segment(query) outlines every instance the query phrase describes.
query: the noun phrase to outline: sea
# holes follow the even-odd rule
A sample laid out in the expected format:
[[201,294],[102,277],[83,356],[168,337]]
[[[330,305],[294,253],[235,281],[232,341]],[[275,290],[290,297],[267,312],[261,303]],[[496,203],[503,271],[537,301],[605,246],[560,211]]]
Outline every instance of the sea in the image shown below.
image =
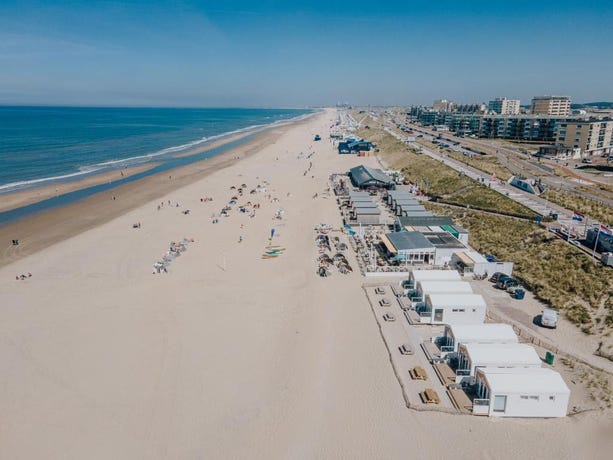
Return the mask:
[[[312,111],[304,109],[178,108],[105,108],[83,107],[21,107],[0,106],[0,195],[33,187],[48,185],[58,181],[77,180],[89,175],[116,169],[128,168],[151,162],[162,164],[173,161],[179,155],[189,150],[228,136],[303,116]],[[217,155],[224,149],[217,149]]]

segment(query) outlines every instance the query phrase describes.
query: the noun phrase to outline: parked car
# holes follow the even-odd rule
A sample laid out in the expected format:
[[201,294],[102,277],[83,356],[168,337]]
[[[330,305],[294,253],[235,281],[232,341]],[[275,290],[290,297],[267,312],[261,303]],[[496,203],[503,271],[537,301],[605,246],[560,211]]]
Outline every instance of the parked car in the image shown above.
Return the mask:
[[414,350],[411,344],[407,343],[403,343],[399,348],[401,354],[406,355],[412,355],[414,354]]
[[501,277],[497,282],[496,286],[501,289],[507,290],[507,289],[511,287],[515,287],[519,286],[520,282],[516,279],[509,277]]
[[544,309],[541,315],[540,325],[544,327],[555,329],[557,326],[558,314],[556,310],[550,309]]
[[505,276],[504,273],[500,272],[496,272],[490,277],[490,281],[496,283],[501,276]]

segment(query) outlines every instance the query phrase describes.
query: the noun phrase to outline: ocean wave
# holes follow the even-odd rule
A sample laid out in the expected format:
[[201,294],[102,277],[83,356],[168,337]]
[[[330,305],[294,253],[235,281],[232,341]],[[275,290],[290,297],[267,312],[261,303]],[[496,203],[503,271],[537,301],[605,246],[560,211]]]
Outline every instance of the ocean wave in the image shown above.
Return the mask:
[[132,166],[149,162],[155,160],[163,159],[164,156],[174,157],[178,153],[185,152],[203,145],[239,134],[250,133],[255,133],[267,129],[274,125],[278,125],[301,120],[310,116],[316,112],[312,112],[295,117],[280,119],[271,123],[252,125],[234,130],[207,137],[203,137],[188,143],[170,147],[148,154],[96,163],[91,165],[86,165],[78,166],[78,171],[71,173],[9,183],[0,185],[0,194],[10,192],[42,185],[49,182],[59,182],[69,180],[73,180],[79,177]]
[[16,182],[0,185],[0,193],[4,192],[15,191],[20,189],[32,187],[32,186],[46,182],[60,181],[90,174],[100,171],[102,167],[99,168],[93,167],[87,167],[83,170],[73,173],[55,176]]

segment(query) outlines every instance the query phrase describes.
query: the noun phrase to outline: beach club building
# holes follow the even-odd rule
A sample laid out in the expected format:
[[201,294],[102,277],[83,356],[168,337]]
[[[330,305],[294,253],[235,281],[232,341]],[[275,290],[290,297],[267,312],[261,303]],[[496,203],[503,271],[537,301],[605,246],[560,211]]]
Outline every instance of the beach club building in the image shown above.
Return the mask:
[[371,168],[361,165],[350,169],[349,174],[352,184],[360,189],[372,187],[383,188],[387,189],[394,188],[395,184],[394,180],[380,169]]
[[533,347],[529,345],[517,343],[498,344],[476,343],[459,344],[457,358],[456,383],[475,381],[474,380],[476,369],[483,368],[493,368],[497,369],[516,368],[541,368],[542,361]]
[[475,372],[477,398],[473,400],[473,414],[500,417],[539,417],[543,418],[558,417],[565,417],[567,413],[570,395],[570,390],[559,373],[547,368],[520,368],[506,369],[482,368]]
[[433,264],[435,256],[435,247],[419,232],[393,232],[381,236],[381,242],[388,258],[397,260],[406,264]]
[[416,310],[420,318],[420,323],[425,324],[481,324],[485,321],[486,308],[486,304],[482,296],[478,294],[465,293],[461,294],[426,294],[424,301]]
[[509,344],[518,343],[518,338],[511,325],[494,323],[486,323],[482,324],[451,324],[445,326],[444,335],[436,338],[434,340],[441,350],[441,358],[450,353],[457,353],[460,344],[478,343],[485,344]]
[[425,296],[429,294],[473,294],[473,291],[470,283],[463,281],[438,281],[425,280],[416,282],[416,288],[410,292],[409,297],[413,303],[421,303],[425,301]]

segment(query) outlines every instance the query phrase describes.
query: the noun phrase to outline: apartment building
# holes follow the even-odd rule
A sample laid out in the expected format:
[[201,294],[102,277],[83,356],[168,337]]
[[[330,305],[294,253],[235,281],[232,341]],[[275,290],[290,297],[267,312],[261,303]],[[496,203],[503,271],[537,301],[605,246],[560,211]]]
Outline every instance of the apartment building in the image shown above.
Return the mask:
[[555,137],[557,143],[562,144],[567,147],[575,149],[579,148],[583,157],[608,155],[613,153],[613,120],[562,120],[557,127]]
[[503,98],[496,98],[490,102],[489,100],[488,109],[492,112],[502,115],[516,115],[520,113],[520,100],[511,99]]
[[569,116],[571,113],[571,102],[569,97],[565,96],[537,96],[532,99],[532,105],[531,110],[532,114],[559,116]]

